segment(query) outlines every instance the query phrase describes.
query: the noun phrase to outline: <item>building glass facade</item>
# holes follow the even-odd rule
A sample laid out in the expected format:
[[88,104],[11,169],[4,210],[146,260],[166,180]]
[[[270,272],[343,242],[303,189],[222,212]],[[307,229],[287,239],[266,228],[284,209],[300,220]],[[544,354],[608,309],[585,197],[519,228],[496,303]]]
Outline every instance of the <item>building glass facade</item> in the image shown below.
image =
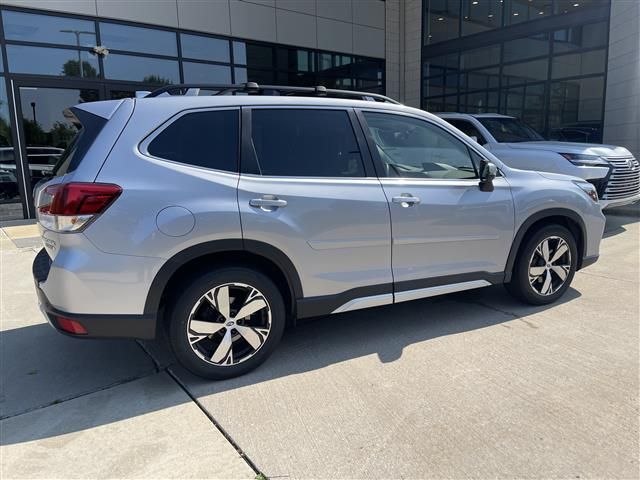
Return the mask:
[[519,117],[549,139],[600,143],[602,139],[610,5],[607,0],[423,0],[422,108],[432,112],[501,113]]
[[187,83],[240,83],[252,81],[262,84],[323,85],[329,88],[355,89],[379,93],[385,92],[384,59],[253,41],[170,28],[154,27],[122,21],[66,14],[48,13],[19,8],[3,7],[0,11],[0,221],[34,217],[32,191],[35,184],[47,175],[75,134],[75,127],[61,114],[65,108],[82,102],[135,96],[135,90],[149,90],[166,84]]

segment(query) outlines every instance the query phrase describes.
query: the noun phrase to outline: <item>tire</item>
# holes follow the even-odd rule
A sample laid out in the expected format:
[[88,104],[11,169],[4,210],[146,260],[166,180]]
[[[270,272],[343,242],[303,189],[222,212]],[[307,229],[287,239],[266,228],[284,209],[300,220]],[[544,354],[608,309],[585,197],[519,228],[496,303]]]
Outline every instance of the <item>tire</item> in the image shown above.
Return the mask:
[[[549,225],[541,228],[528,237],[518,253],[511,282],[507,287],[512,294],[524,302],[534,305],[546,305],[554,302],[560,298],[569,287],[577,269],[578,251],[574,237],[566,228],[559,225]],[[554,256],[564,251],[555,261]],[[545,251],[544,242],[548,243]]]
[[[279,343],[285,328],[286,314],[282,296],[277,286],[265,275],[252,269],[241,267],[227,267],[195,276],[168,309],[169,321],[168,328],[170,345],[178,361],[195,375],[216,380],[235,377],[249,372],[264,362]],[[235,318],[243,309],[247,315]]]

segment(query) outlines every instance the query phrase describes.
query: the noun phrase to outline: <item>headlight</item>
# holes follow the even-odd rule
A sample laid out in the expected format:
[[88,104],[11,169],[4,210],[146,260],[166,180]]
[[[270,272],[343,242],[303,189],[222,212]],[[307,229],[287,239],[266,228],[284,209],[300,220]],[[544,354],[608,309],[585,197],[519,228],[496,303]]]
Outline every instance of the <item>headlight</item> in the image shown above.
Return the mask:
[[586,182],[582,182],[574,181],[574,185],[575,184],[587,194],[593,201],[597,203],[599,199],[598,198],[598,194],[596,188],[591,184]]
[[567,153],[558,153],[572,163],[577,166],[603,166],[607,167],[610,165],[601,157],[597,155],[577,154]]

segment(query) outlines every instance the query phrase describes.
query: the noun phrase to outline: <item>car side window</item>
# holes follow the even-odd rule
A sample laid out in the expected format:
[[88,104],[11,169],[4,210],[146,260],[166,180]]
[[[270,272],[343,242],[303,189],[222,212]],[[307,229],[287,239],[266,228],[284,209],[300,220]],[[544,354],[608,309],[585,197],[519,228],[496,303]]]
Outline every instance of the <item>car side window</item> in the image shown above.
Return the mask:
[[466,120],[456,119],[444,119],[446,121],[463,132],[465,134],[470,137],[476,137],[477,141],[481,146],[487,143],[485,139],[476,127],[470,122]]
[[363,112],[368,127],[388,177],[456,179],[477,178],[476,170],[469,150],[465,144],[441,128],[416,118],[400,115],[372,112]]
[[239,112],[235,110],[219,110],[188,113],[178,118],[158,134],[149,144],[147,148],[148,153],[156,157],[196,166],[238,173],[239,130]]
[[347,112],[343,110],[303,109],[253,109],[251,116],[252,142],[261,174],[274,176],[323,177],[364,177],[365,171],[360,150]]

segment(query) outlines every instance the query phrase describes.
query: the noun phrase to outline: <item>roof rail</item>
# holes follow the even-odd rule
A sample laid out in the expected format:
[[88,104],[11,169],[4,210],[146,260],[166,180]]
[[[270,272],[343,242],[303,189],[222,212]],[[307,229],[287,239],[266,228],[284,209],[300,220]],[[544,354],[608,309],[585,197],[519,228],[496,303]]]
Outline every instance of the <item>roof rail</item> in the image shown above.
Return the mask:
[[164,94],[171,95],[183,95],[187,96],[198,95],[200,90],[213,90],[212,95],[231,95],[237,93],[242,93],[252,95],[273,95],[296,96],[312,96],[342,98],[354,98],[364,100],[398,104],[400,103],[384,95],[366,92],[334,89],[328,89],[323,86],[308,87],[290,86],[266,85],[259,85],[254,82],[239,84],[182,84],[168,85],[155,90],[145,96],[145,98],[157,97]]

